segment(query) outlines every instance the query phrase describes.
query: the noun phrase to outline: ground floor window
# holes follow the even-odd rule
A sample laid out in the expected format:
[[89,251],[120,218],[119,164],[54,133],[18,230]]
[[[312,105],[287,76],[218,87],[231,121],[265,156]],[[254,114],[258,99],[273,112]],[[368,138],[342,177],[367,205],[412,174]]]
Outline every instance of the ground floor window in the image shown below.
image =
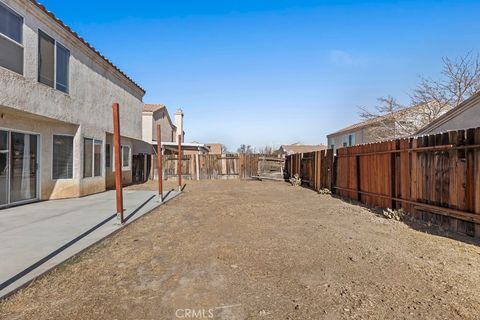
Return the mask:
[[111,146],[110,144],[106,144],[105,147],[105,167],[110,168],[111,166]]
[[52,173],[52,179],[73,179],[73,136],[55,135],[53,137],[53,150]]
[[103,142],[100,140],[96,140],[88,138],[84,138],[84,178],[95,176],[96,177],[102,175],[101,164],[101,154],[102,146]]
[[94,176],[100,176],[102,175],[101,164],[101,156],[102,146],[103,142],[99,140],[95,140],[94,143]]
[[125,167],[129,167],[130,165],[130,147],[128,146],[122,146],[122,166]]

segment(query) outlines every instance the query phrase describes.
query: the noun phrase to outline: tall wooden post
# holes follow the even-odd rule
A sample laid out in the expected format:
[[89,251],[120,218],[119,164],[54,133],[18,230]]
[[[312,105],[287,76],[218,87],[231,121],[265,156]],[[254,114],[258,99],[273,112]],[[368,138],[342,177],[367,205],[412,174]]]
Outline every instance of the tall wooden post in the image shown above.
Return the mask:
[[199,153],[198,153],[194,155],[195,157],[196,174],[197,181],[198,180],[200,180],[200,175],[199,160],[200,150]]
[[178,181],[179,191],[181,191],[182,187],[182,175],[181,156],[181,152],[182,135],[178,135],[178,152],[177,165]]
[[158,186],[158,190],[160,197],[160,198],[163,203],[163,178],[162,157],[161,136],[161,125],[157,123],[156,131],[157,129],[157,136],[156,134],[157,142],[157,170]]
[[121,154],[120,131],[120,125],[119,104],[115,102],[112,106],[113,116],[114,138],[113,136],[114,144],[114,150],[115,172],[116,198],[116,206],[117,216],[122,224],[124,223],[123,196],[122,175],[122,163]]

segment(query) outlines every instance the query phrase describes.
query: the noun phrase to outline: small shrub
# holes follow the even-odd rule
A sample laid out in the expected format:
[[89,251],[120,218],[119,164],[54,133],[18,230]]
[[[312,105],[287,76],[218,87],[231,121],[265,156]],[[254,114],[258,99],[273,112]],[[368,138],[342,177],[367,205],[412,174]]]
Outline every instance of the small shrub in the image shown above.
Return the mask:
[[396,210],[388,208],[389,209],[383,210],[383,216],[387,219],[392,219],[398,221],[403,221],[405,217],[405,213],[403,210],[403,209]]
[[294,175],[294,176],[289,179],[289,180],[294,187],[302,186],[301,185],[302,181],[299,175],[297,174]]
[[319,194],[330,195],[331,193],[331,191],[330,190],[326,188],[323,188],[318,191]]

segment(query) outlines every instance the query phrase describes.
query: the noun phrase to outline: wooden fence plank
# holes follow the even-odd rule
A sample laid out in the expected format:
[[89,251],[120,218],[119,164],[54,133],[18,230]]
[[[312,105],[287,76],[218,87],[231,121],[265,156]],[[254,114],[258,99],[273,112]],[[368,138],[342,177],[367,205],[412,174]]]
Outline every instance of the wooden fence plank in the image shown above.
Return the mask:
[[[480,226],[476,225],[478,219],[471,216],[478,213],[480,219],[480,128],[476,128],[406,139],[341,148],[337,150],[337,155],[330,160],[327,155],[331,154],[331,149],[319,154],[321,161],[315,161],[313,169],[309,168],[308,157],[304,162],[304,172],[319,177],[319,187],[327,186],[340,196],[358,200],[367,204],[383,207],[400,207],[425,220],[433,221],[453,230],[480,237]],[[329,163],[333,164],[330,171]]]

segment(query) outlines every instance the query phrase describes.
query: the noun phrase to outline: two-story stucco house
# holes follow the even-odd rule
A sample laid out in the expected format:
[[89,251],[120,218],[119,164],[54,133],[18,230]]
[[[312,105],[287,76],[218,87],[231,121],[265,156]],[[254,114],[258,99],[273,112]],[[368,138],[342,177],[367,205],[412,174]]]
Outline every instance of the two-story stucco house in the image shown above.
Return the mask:
[[[177,126],[172,122],[166,106],[161,104],[144,104],[142,111],[142,137],[144,141],[151,143],[157,141],[157,132],[156,128],[157,124],[161,124],[161,138],[162,142],[177,142],[178,138],[177,133]],[[179,110],[175,115],[175,122],[183,126],[183,113]],[[182,131],[182,138],[184,134]]]
[[174,123],[171,119],[167,107],[161,104],[145,104],[142,111],[142,135],[143,141],[149,144],[152,151],[152,156],[146,165],[150,179],[157,179],[156,151],[157,145],[157,125],[160,124],[161,128],[161,145],[163,154],[176,154],[178,149],[179,138],[183,155],[208,153],[209,149],[204,144],[196,143],[184,143],[185,133],[183,128],[184,114],[180,108],[174,114]]
[[120,120],[124,183],[132,182],[132,157],[135,153],[135,146],[142,138],[142,101],[145,91],[77,34],[36,1],[32,0],[0,0],[0,207],[32,201],[82,196],[103,191],[114,185],[113,137],[112,102],[120,103]]

